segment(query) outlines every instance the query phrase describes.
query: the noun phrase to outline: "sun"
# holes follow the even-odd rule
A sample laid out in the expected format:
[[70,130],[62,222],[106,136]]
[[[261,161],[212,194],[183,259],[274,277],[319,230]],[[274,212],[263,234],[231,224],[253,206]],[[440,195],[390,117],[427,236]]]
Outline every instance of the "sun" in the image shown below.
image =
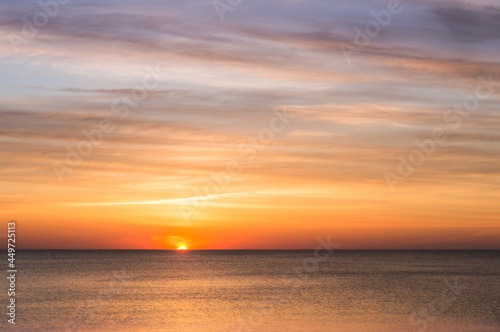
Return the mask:
[[187,250],[187,247],[184,245],[179,245],[177,248],[177,250],[182,251],[183,250]]

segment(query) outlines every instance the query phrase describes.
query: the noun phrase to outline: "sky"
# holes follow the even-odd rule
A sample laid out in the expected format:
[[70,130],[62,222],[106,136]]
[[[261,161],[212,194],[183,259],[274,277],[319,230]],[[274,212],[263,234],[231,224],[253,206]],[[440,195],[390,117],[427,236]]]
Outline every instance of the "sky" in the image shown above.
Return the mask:
[[500,1],[363,1],[276,0],[266,1],[169,1],[65,0],[29,1],[5,0],[0,15],[0,220],[17,220],[18,247],[38,249],[174,249],[183,244],[190,249],[315,249],[320,238],[340,244],[340,249],[500,249],[500,112]]

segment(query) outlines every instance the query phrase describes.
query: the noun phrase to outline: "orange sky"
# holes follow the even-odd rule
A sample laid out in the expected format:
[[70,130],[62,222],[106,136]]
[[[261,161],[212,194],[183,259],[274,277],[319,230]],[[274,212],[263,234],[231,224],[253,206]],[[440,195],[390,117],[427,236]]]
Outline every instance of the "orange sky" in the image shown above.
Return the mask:
[[[69,6],[24,43],[15,46],[7,39],[0,46],[0,220],[18,220],[18,241],[20,248],[106,248],[175,249],[182,242],[192,249],[251,249],[316,248],[316,238],[329,236],[344,249],[471,249],[500,248],[499,77],[497,18],[479,4],[467,12],[453,1],[424,1],[406,6],[381,33],[363,47],[354,43],[354,28],[370,21],[370,11],[383,9],[385,2],[359,0],[354,4],[325,4],[317,1],[270,3],[266,10],[249,3],[220,21],[209,1],[190,7],[189,1],[170,5],[146,2],[140,9],[112,4],[105,8],[94,2]],[[11,19],[0,18],[0,31],[6,35],[23,27],[13,11]],[[358,45],[359,51],[347,59],[341,45]],[[410,173],[404,165],[414,158]]]

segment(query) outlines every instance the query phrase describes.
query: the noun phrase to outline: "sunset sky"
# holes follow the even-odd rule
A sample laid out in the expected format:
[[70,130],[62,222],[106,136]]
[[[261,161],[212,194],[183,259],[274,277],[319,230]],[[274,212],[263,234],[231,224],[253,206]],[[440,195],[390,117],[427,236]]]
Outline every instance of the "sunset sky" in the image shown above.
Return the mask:
[[[318,236],[340,244],[342,249],[500,248],[500,1],[401,1],[398,12],[368,38],[368,43],[354,42],[357,33],[392,1],[244,0],[219,17],[212,1],[165,1],[69,0],[46,15],[37,1],[2,1],[0,59],[0,219],[18,221],[17,237],[20,248],[89,248],[176,249],[181,243],[191,249],[248,249],[316,248]],[[447,135],[404,182],[397,168],[415,151],[420,151],[416,141],[432,140],[435,129]],[[92,150],[70,166],[79,144]],[[476,108],[471,112],[453,110],[466,99]],[[94,145],[84,133],[93,133]],[[400,179],[391,186],[387,179]],[[228,175],[228,168],[239,169]]]

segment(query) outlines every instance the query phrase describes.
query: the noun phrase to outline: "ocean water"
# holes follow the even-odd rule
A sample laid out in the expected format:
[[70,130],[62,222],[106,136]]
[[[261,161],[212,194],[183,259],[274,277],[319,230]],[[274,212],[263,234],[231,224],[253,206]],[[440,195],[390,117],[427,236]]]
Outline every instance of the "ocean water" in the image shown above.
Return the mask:
[[[500,251],[338,251],[315,253],[311,251],[97,251],[22,251],[17,254],[18,280],[16,325],[7,324],[5,316],[0,325],[1,330],[32,331],[298,331],[500,331]],[[6,292],[2,291],[2,303],[7,304]],[[1,287],[8,289],[5,280]]]

